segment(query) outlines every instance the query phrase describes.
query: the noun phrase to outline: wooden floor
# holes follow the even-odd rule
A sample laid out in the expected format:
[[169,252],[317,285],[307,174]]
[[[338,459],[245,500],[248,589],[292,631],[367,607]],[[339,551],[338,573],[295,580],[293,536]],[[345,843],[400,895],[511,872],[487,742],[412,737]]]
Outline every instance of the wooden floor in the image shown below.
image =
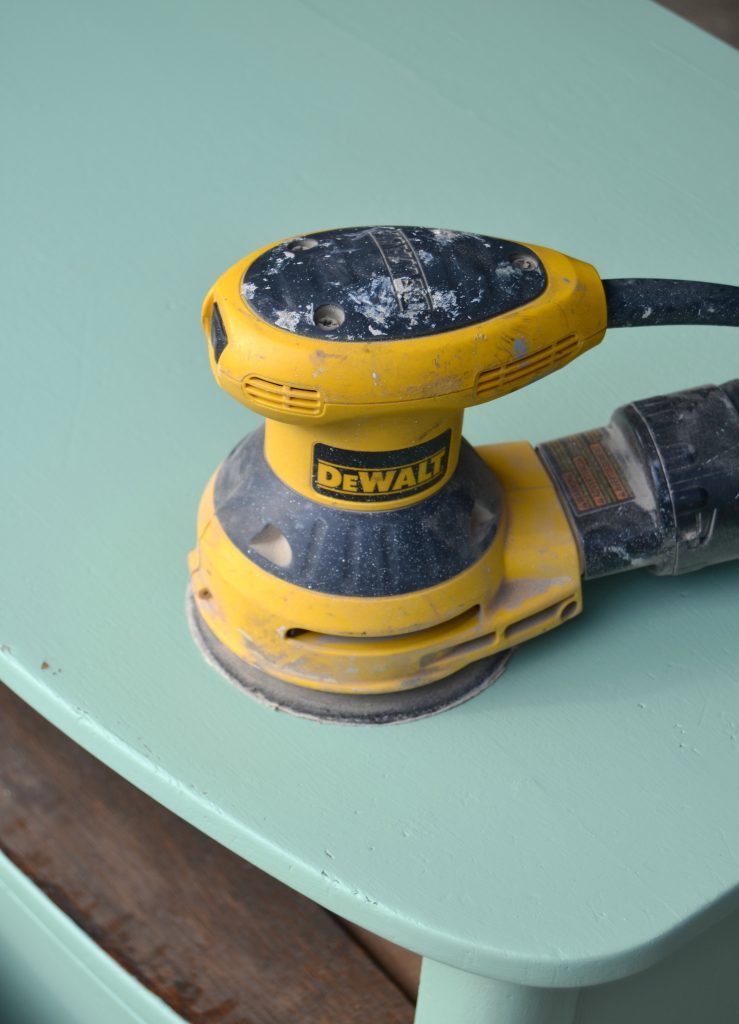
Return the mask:
[[322,909],[245,862],[176,817],[95,760],[0,685],[0,849],[115,960],[192,1024],[409,1024],[413,1016],[412,995],[417,982],[418,959],[345,926]]
[[739,47],[739,0],[659,0],[664,6],[735,47]]

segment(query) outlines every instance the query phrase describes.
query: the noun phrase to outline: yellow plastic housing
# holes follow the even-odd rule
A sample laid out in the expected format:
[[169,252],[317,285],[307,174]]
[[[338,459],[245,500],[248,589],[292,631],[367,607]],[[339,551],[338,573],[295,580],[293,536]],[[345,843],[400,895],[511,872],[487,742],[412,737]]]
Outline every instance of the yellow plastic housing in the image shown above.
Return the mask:
[[[211,367],[218,383],[236,399],[266,417],[265,460],[283,483],[309,500],[364,515],[412,505],[444,487],[457,467],[464,408],[507,394],[567,364],[603,339],[607,322],[606,295],[594,267],[547,248],[529,245],[546,270],[546,288],[535,300],[486,321],[427,336],[396,340],[342,341],[304,336],[261,320],[240,294],[245,270],[271,246],[235,264],[214,284],[203,305],[203,324],[209,338],[215,302],[227,339],[217,361],[210,344]],[[233,545],[214,512],[214,479],[203,494],[199,513],[197,549],[190,557],[193,596],[200,615],[217,638],[246,663],[287,682],[329,692],[377,694],[423,686],[559,625],[582,610],[578,549],[552,483],[530,444],[519,443],[480,449],[504,490],[504,505],[497,535],[485,555],[462,573],[427,589],[384,597],[348,597],[304,589],[260,568]]]
[[313,484],[313,450],[317,443],[373,454],[405,449],[452,430],[445,473],[423,491],[381,505],[387,511],[430,496],[447,483],[457,464],[463,408],[505,395],[563,366],[598,343],[604,335],[607,317],[605,294],[598,274],[592,266],[545,247],[530,246],[546,269],[547,287],[536,300],[489,320],[450,331],[409,339],[353,342],[305,337],[263,321],[241,296],[241,283],[248,267],[270,247],[260,250],[230,268],[213,286],[203,305],[203,326],[210,336],[212,307],[216,303],[229,342],[217,362],[210,345],[211,368],[220,386],[243,404],[267,417],[265,452],[269,464],[283,482],[306,497],[329,506],[347,507],[342,497],[317,492]]
[[201,499],[198,524],[198,548],[190,556],[192,591],[200,614],[215,635],[247,663],[285,681],[315,689],[356,694],[389,692],[416,687],[443,678],[471,663],[553,628],[581,611],[580,565],[577,546],[553,486],[531,445],[523,442],[478,449],[497,477],[504,491],[504,514],[498,533],[488,552],[476,564],[448,581],[425,590],[388,597],[349,598],[300,589],[262,570],[233,546],[213,511],[213,478]]
[[309,339],[261,320],[242,298],[240,287],[247,268],[272,245],[254,253],[227,270],[208,293],[203,306],[203,326],[209,337],[213,302],[217,302],[229,342],[217,364],[211,348],[211,367],[218,383],[236,399],[265,416],[287,422],[331,421],[358,412],[363,418],[387,414],[389,406],[432,401],[447,408],[465,408],[506,394],[564,365],[602,340],[608,322],[605,295],[598,272],[590,265],[553,250],[528,244],[543,264],[547,277],[546,289],[534,301],[483,322],[420,338],[358,342]]

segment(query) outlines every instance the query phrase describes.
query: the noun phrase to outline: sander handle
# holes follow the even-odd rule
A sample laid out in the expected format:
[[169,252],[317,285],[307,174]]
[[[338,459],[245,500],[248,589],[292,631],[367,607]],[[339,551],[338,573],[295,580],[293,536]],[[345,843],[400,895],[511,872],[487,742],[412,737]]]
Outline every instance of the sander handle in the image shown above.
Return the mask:
[[710,385],[636,401],[617,409],[607,426],[541,444],[537,450],[557,489],[580,549],[583,577],[589,579],[648,565],[657,574],[676,575],[739,558],[739,378],[719,386]]

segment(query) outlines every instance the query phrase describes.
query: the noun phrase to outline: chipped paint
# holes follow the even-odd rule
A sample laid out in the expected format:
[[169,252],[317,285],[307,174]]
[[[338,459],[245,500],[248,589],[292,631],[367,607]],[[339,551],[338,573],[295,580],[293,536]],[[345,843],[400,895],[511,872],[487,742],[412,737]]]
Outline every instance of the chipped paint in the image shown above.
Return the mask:
[[456,291],[452,289],[444,290],[437,290],[432,291],[431,296],[434,309],[440,309],[451,316],[454,316],[457,312],[459,304]]
[[281,310],[276,313],[275,325],[280,328],[295,332],[301,319],[300,314],[294,311],[286,310]]
[[397,310],[396,298],[392,283],[388,277],[383,275],[377,275],[365,286],[348,292],[348,297],[362,315],[373,324],[384,326],[388,320]]

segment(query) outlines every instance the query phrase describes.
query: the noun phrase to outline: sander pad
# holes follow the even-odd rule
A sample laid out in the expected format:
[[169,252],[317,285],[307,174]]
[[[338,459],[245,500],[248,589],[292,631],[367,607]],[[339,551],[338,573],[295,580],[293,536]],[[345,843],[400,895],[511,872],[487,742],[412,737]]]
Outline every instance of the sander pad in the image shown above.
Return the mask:
[[362,725],[392,724],[427,718],[460,704],[479,694],[497,680],[503,672],[513,652],[509,649],[471,664],[447,677],[427,685],[383,694],[344,694],[330,693],[295,685],[276,678],[249,664],[235,654],[215,636],[203,619],[188,586],[186,602],[187,617],[191,632],[206,661],[230,681],[246,691],[254,699],[271,708],[315,721]]

